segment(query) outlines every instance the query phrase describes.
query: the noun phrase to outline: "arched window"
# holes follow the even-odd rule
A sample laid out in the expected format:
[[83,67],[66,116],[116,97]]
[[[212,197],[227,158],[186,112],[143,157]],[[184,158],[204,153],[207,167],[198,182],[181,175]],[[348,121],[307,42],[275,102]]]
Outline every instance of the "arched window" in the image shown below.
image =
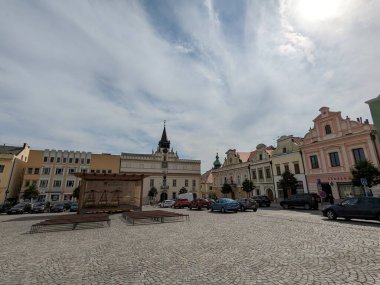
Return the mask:
[[331,134],[331,126],[329,125],[325,125],[325,131],[326,135],[329,134]]

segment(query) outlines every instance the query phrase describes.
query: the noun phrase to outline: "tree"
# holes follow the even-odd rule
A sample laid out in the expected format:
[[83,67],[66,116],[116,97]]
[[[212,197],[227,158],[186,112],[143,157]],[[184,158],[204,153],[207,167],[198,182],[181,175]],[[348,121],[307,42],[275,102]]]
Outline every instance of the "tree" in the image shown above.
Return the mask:
[[372,187],[372,186],[380,183],[379,178],[380,174],[379,169],[374,166],[373,163],[367,160],[364,160],[357,162],[351,170],[352,176],[352,184],[355,186],[362,186],[361,182],[361,178],[365,178],[367,181],[367,185],[368,187]]
[[253,182],[247,179],[245,179],[242,184],[242,190],[246,192],[247,196],[248,196],[249,193],[253,191],[255,187],[254,188]]
[[80,193],[80,186],[79,186],[75,188],[73,192],[73,197],[77,199],[79,199]]
[[36,185],[35,184],[31,184],[24,192],[23,197],[24,200],[30,200],[35,199],[39,196],[39,192]]
[[152,186],[148,193],[148,196],[151,198],[149,199],[153,199],[158,193],[157,189],[153,186]]
[[285,171],[285,172],[281,174],[282,178],[279,182],[282,189],[283,189],[284,193],[291,194],[295,194],[297,189],[298,182],[296,178],[295,179],[294,174],[289,171]]
[[184,187],[182,187],[179,192],[179,194],[183,194],[188,192],[186,188]]
[[226,195],[227,194],[232,193],[232,188],[228,183],[224,183],[222,187],[221,192]]

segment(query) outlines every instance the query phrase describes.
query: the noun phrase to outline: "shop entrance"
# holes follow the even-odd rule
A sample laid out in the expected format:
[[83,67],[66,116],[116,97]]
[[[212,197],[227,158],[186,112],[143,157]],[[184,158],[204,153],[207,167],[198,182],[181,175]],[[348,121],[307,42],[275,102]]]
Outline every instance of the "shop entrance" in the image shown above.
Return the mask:
[[334,204],[334,198],[333,198],[331,186],[330,187],[329,183],[321,183],[322,192],[323,190],[326,194],[326,198],[323,199],[324,202],[331,202],[329,203]]

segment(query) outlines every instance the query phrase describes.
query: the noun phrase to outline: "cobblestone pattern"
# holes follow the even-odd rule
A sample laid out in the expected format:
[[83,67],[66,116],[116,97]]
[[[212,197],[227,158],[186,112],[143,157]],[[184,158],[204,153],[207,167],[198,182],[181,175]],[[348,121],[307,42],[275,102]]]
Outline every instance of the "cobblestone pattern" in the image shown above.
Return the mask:
[[[122,221],[120,214],[112,216],[111,227],[96,229],[36,234],[31,235],[26,233],[35,221],[24,221],[0,223],[0,284],[184,284],[358,284],[380,284],[380,222],[362,222],[328,221],[317,212],[291,211],[272,209],[260,209],[255,213],[251,212],[224,214],[181,209],[173,211],[190,213],[190,222],[184,222],[131,226]],[[16,217],[2,215],[0,221]]]

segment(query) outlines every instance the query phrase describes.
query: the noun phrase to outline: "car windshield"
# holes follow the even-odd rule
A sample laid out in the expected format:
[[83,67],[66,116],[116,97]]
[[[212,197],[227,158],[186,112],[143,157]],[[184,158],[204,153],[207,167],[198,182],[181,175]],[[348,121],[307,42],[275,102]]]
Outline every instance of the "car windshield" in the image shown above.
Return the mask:
[[22,208],[26,205],[24,204],[18,204],[13,207],[15,208]]
[[225,198],[220,201],[226,203],[235,202],[233,199],[228,198]]

